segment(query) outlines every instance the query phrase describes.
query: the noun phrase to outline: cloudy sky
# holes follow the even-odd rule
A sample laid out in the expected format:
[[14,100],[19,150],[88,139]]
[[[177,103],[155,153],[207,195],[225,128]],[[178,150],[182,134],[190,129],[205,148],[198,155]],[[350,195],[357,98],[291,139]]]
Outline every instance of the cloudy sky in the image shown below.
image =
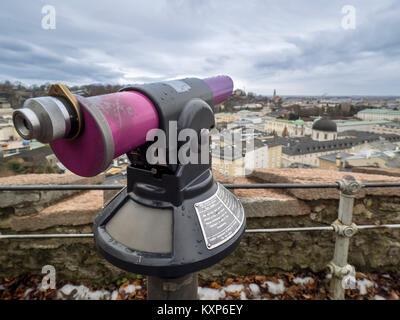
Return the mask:
[[[400,0],[362,0],[358,1],[310,0],[275,1],[259,0],[129,0],[66,1],[44,0],[0,0],[0,80],[20,81],[26,84],[50,82],[61,82],[69,85],[96,83],[139,83],[191,76],[204,77],[222,74],[231,75],[236,87],[262,94],[272,94],[273,88],[281,95],[301,94],[356,95],[400,95]],[[43,14],[41,9],[46,5],[53,5],[56,13],[56,28],[47,30],[42,27]],[[355,29],[344,29],[341,21],[349,15],[341,10],[346,4],[355,7]]]

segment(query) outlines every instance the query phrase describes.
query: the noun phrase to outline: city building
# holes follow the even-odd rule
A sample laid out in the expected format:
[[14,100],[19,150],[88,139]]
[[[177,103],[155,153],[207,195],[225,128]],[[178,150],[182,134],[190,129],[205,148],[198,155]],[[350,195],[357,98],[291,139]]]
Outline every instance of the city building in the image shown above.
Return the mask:
[[12,119],[12,116],[14,109],[10,108],[0,108],[0,117],[2,117],[6,119],[9,118],[7,119]]
[[400,135],[400,123],[387,121],[384,123],[382,123],[374,125],[371,130],[372,132],[380,134],[396,134]]
[[355,153],[364,148],[368,147],[373,142],[377,142],[385,140],[396,145],[400,145],[400,135],[388,134],[385,135],[359,131],[344,131],[346,132],[337,133],[337,137],[335,140],[317,141],[312,139],[312,137],[286,138],[286,142],[283,142],[282,157],[282,167],[289,167],[293,164],[298,163],[309,165],[315,167],[319,167],[319,157],[331,154],[337,152]]
[[386,120],[380,120],[362,121],[364,120],[356,121],[351,121],[345,120],[343,121],[335,121],[337,125],[337,130],[338,132],[342,132],[350,130],[369,132],[374,132],[373,128],[377,126],[382,125],[387,123],[391,123],[390,121]]
[[[231,144],[221,143],[222,147],[212,148],[211,150],[212,162],[212,169],[222,174],[228,176],[243,176],[252,172],[252,170],[259,168],[270,169],[281,167],[282,145],[278,139],[273,138],[271,139],[255,139],[250,143],[246,143],[246,139],[241,140],[238,144]],[[248,145],[252,148],[247,149]]]
[[239,120],[241,116],[237,113],[216,113],[215,116],[215,120],[216,124],[223,123],[230,123]]
[[3,156],[5,157],[8,155],[16,154],[21,152],[30,150],[30,146],[29,142],[25,141],[13,141],[11,142],[5,143],[1,143],[0,146],[1,147],[3,152]]
[[331,120],[330,120],[326,118],[321,118],[315,120],[312,127],[312,134],[311,136],[313,141],[325,141],[336,140],[337,138],[337,124]]
[[0,108],[11,108],[11,104],[9,102],[7,98],[0,97]]
[[384,109],[380,108],[381,109],[367,109],[360,111],[356,114],[356,117],[362,120],[388,120],[392,121],[396,120],[400,120],[400,111],[388,109]]
[[7,117],[4,117],[0,116],[0,142],[5,142],[17,140],[21,140],[20,136],[18,134],[15,129],[11,118]]
[[274,133],[279,136],[294,137],[302,137],[306,135],[307,131],[307,125],[304,121],[300,119],[296,120],[287,120],[283,119],[267,118],[264,125],[265,127],[265,131],[269,133]]
[[6,142],[16,140],[15,138],[16,138],[15,134],[16,132],[13,126],[7,123],[6,124],[2,124],[0,120],[0,142]]
[[339,153],[334,153],[326,155],[319,157],[319,162],[318,167],[319,169],[330,170],[340,170],[342,167],[342,161],[353,155],[353,154],[348,153],[344,152],[337,152]]

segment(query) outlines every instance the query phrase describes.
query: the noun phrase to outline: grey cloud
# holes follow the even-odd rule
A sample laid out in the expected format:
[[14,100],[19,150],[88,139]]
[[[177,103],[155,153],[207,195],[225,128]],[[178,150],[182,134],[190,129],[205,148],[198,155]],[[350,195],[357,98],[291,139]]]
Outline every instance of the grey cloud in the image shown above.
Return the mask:
[[[274,87],[282,94],[289,93],[293,94],[330,92],[337,94],[361,93],[370,94],[398,94],[393,83],[399,73],[400,40],[397,33],[400,28],[400,5],[394,0],[374,0],[352,1],[357,11],[357,30],[343,30],[340,25],[342,16],[341,9],[349,1],[272,1],[258,0],[248,1],[208,0],[100,1],[41,1],[2,0],[0,8],[0,80],[18,80],[28,83],[54,81],[76,84],[96,82],[125,83],[155,81],[183,76],[198,76],[203,77],[224,73],[232,76],[237,85],[261,93],[270,93]],[[44,30],[40,27],[41,7],[46,4],[54,5],[57,13],[57,30]]]

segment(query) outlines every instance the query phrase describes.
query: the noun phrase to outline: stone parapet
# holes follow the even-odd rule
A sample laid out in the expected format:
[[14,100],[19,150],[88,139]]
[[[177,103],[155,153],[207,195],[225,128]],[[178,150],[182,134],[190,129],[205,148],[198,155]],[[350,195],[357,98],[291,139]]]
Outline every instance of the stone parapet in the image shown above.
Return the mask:
[[[209,269],[200,272],[200,279],[210,280],[237,275],[262,274],[266,275],[278,272],[295,271],[322,271],[333,256],[335,234],[331,232],[291,232],[293,233],[255,234],[245,234],[241,243],[235,252],[227,258]],[[110,283],[129,275],[106,262],[95,250],[93,239],[43,239],[39,240],[0,240],[0,277],[10,277],[24,273],[33,273],[39,275],[44,265],[55,265],[59,279],[100,284]],[[93,220],[103,203],[103,191],[88,191],[79,193],[58,195],[50,201],[40,203],[41,199],[49,199],[45,191],[29,198],[29,193],[24,196],[10,195],[14,200],[4,199],[4,192],[1,196],[0,232],[5,234],[26,233],[91,233]],[[327,226],[337,219],[338,201],[338,191],[334,189],[284,190],[242,189],[233,191],[240,199],[245,209],[247,217],[247,228],[254,229],[284,227]],[[380,230],[362,230],[351,239],[349,262],[360,272],[380,271],[398,271],[400,267],[400,229],[382,229]],[[354,207],[354,223],[359,224],[377,224],[400,223],[400,188],[369,188],[356,197]],[[216,175],[217,180],[228,183],[328,183],[334,182],[349,173],[321,170],[287,169],[254,172],[249,178],[229,179]],[[99,182],[102,180],[84,180],[74,177],[50,177],[38,177],[33,176],[17,177],[12,183],[82,183],[87,184]],[[395,177],[357,173],[354,177],[364,182],[400,181]],[[21,215],[14,210],[18,206],[25,208],[32,206],[44,206],[41,210]],[[9,178],[1,178],[0,183],[10,183]],[[55,191],[50,193],[65,192]]]

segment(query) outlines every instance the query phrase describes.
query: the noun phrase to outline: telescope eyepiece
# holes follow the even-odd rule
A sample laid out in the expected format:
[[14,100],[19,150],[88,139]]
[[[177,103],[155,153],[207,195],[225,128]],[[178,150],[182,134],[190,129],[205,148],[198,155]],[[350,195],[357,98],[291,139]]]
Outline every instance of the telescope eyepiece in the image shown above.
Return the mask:
[[34,112],[30,109],[20,109],[13,112],[13,119],[14,125],[17,131],[22,138],[26,140],[31,140],[34,136],[38,136],[40,133],[40,123],[38,118]]
[[74,116],[72,111],[67,102],[55,97],[48,96],[46,97],[41,97],[28,99],[24,104],[23,108],[14,111],[13,116],[14,125],[20,136],[26,140],[35,139],[43,143],[49,143],[56,140],[67,137],[70,133],[71,129],[71,123]]

